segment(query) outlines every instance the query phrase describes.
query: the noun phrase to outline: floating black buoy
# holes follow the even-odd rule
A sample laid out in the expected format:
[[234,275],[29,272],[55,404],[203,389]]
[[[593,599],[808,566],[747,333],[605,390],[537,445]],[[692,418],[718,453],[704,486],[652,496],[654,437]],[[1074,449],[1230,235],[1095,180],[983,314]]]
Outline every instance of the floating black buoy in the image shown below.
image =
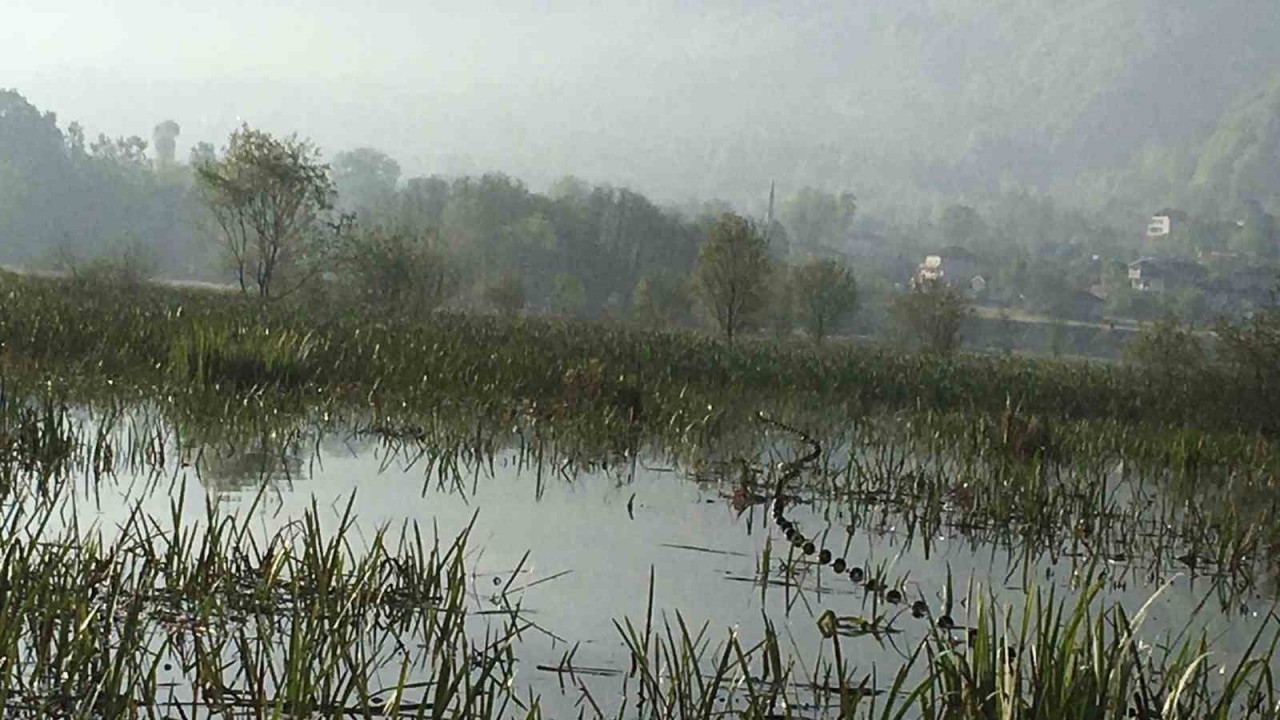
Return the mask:
[[954,628],[955,626],[954,620],[948,615],[944,615],[937,619],[936,625],[940,628],[946,630]]
[[833,565],[833,569],[835,573],[840,574],[844,574],[846,567],[846,562],[843,558],[839,558],[834,561]]
[[783,519],[778,522],[779,527],[786,531],[792,529],[793,525],[790,521]]
[[912,612],[914,617],[919,618],[925,617],[928,613],[928,604],[923,600],[917,600],[912,605]]
[[810,542],[806,542],[803,546],[803,551],[805,555],[812,555],[816,550],[814,543]]
[[896,604],[902,602],[903,598],[902,593],[896,589],[890,589],[886,594],[886,599],[889,603]]
[[864,579],[865,573],[863,569],[855,566],[849,570],[849,577],[854,582],[860,582]]
[[819,563],[824,565],[829,563],[832,557],[832,553],[828,549],[824,548],[819,552]]
[[794,546],[798,547],[802,547],[808,541],[806,537],[801,533],[797,532],[791,540]]
[[784,530],[785,537],[789,540],[793,539],[797,533],[796,529],[792,526],[787,526]]

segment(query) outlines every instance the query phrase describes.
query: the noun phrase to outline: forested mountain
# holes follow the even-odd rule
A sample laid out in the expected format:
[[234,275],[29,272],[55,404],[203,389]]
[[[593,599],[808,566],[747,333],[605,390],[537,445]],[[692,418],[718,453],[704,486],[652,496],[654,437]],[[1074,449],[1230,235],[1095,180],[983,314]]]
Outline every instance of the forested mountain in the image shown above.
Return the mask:
[[[1257,90],[1280,70],[1280,3],[1263,0],[1199,2],[1192,0],[1085,0],[1071,4],[1042,0],[917,0],[886,5],[860,48],[839,52],[850,91],[841,101],[855,108],[860,101],[872,106],[842,125],[850,143],[896,149],[899,157],[873,158],[912,169],[907,179],[923,190],[943,194],[982,192],[1014,184],[1048,189],[1071,187],[1077,177],[1131,170],[1152,159],[1146,155],[1188,154],[1194,160],[1196,146],[1217,126],[1224,112],[1240,99],[1267,95]],[[858,173],[859,154],[845,151],[830,174]],[[1260,120],[1257,99],[1234,112]],[[1206,146],[1211,164],[1219,153],[1213,144]],[[1196,182],[1217,171],[1200,168]],[[868,57],[875,72],[859,72]]]
[[771,179],[786,193],[808,186],[855,192],[867,207],[938,205],[1012,188],[1052,193],[1062,202],[1098,206],[1121,199],[1136,212],[1161,203],[1220,170],[1198,169],[1200,149],[1226,112],[1280,71],[1280,3],[1270,0],[899,0],[881,3],[794,2],[690,3],[605,0],[567,12],[545,12],[510,0],[440,9],[435,4],[393,0],[371,6],[354,0],[199,14],[199,36],[170,31],[192,25],[195,11],[130,0],[54,22],[47,13],[7,9],[2,19],[23,30],[15,43],[0,44],[5,80],[33,102],[115,136],[148,135],[156,120],[171,117],[183,126],[183,142],[220,142],[243,121],[281,134],[296,132],[330,149],[376,145],[403,163],[406,176],[510,174],[541,190],[565,174],[632,188],[663,204],[694,198],[763,203]]
[[1246,94],[1225,114],[1199,152],[1192,181],[1193,188],[1238,204],[1256,201],[1274,209],[1280,208],[1280,73],[1256,91]]

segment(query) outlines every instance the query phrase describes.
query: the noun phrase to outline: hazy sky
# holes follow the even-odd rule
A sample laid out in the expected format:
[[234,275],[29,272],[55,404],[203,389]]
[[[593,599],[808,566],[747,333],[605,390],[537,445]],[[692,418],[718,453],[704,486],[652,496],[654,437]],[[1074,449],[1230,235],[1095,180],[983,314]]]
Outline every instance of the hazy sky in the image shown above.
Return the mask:
[[376,146],[400,160],[407,175],[501,169],[538,185],[567,173],[635,187],[661,199],[732,192],[765,195],[770,179],[848,187],[848,170],[918,158],[979,156],[981,172],[999,173],[1012,161],[1043,175],[1043,167],[1123,159],[1147,142],[1210,124],[1233,94],[1275,69],[1280,6],[1275,0],[814,0],[520,2],[463,0],[0,0],[0,87],[15,87],[40,108],[57,112],[62,124],[78,119],[92,134],[143,135],[167,117],[181,124],[180,154],[198,140],[220,144],[241,120],[274,132],[294,132],[317,141],[329,154],[356,146]]
[[807,133],[841,113],[856,113],[830,84],[846,67],[855,26],[828,8],[808,14],[798,3],[562,2],[434,2],[430,0],[208,0],[122,0],[94,3],[4,0],[0,7],[0,85],[15,87],[40,107],[57,111],[63,124],[77,118],[93,133],[148,135],[155,122],[172,116],[183,127],[179,151],[198,140],[221,141],[240,119],[281,132],[297,131],[332,151],[363,144],[377,146],[400,158],[409,172],[462,169],[462,155],[480,165],[554,176],[563,172],[610,172],[627,181],[628,162],[652,176],[654,159],[669,147],[714,149],[715,137],[775,133],[788,122],[805,122]]

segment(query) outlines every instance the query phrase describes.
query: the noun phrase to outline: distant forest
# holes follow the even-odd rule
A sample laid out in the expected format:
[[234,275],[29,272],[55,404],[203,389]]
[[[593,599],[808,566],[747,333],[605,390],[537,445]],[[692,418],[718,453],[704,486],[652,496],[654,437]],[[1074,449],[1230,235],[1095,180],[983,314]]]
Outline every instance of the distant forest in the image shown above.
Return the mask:
[[[920,204],[912,213],[883,211],[870,201],[882,188],[777,187],[776,199],[763,187],[759,203],[746,211],[767,239],[770,257],[783,269],[816,258],[831,258],[852,271],[858,286],[858,311],[836,331],[878,335],[887,325],[892,304],[932,255],[947,263],[976,304],[1001,312],[1077,321],[1177,319],[1203,323],[1262,304],[1275,278],[1280,232],[1274,216],[1280,185],[1280,80],[1240,98],[1206,138],[1167,152],[1149,149],[1129,172],[1167,187],[1145,199],[1120,196],[1102,210],[1056,202],[1045,193],[1014,186],[999,191],[956,194],[951,201]],[[432,276],[441,302],[466,307],[492,306],[502,293],[517,293],[519,306],[536,312],[641,320],[652,325],[694,325],[699,321],[688,278],[715,218],[736,208],[710,199],[662,208],[637,191],[566,177],[539,193],[505,173],[404,178],[395,158],[368,146],[326,156],[339,212],[381,240],[368,246],[415,264],[404,271]],[[38,110],[13,90],[0,92],[0,262],[75,272],[106,263],[173,278],[229,282],[226,260],[210,237],[210,218],[195,188],[192,167],[225,151],[201,141],[182,159],[174,151],[179,125],[161,121],[149,138],[89,138],[77,122],[60,128],[55,114]],[[1189,278],[1154,292],[1131,276],[1132,262],[1154,255]],[[784,333],[793,327],[784,273],[773,275],[771,309],[756,324]],[[1154,244],[1145,231],[1153,214],[1173,217],[1173,231]]]

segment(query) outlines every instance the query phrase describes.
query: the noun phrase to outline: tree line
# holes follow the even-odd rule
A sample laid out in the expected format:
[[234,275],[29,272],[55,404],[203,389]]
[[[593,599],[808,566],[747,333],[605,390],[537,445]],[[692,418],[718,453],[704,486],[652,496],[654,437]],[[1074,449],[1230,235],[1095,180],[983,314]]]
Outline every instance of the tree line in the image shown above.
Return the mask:
[[[800,326],[819,342],[846,321],[858,304],[857,285],[849,268],[830,258],[815,258],[793,268],[783,262],[758,222],[730,211],[707,211],[691,219],[657,207],[636,192],[567,179],[542,196],[507,176],[492,173],[478,178],[419,178],[400,184],[395,160],[369,148],[338,154],[331,165],[323,162],[315,145],[295,137],[280,138],[246,126],[236,131],[220,154],[205,155],[193,163],[196,193],[212,221],[210,231],[240,291],[268,300],[304,290],[375,305],[386,312],[425,311],[447,304],[511,313],[530,307],[555,315],[627,317],[654,328],[694,322],[694,308],[731,343],[746,330],[762,328],[768,316],[785,315],[784,333]],[[837,214],[852,214],[852,195],[831,198]],[[821,225],[820,213],[812,212],[811,223]],[[820,202],[810,191],[804,202]]]

